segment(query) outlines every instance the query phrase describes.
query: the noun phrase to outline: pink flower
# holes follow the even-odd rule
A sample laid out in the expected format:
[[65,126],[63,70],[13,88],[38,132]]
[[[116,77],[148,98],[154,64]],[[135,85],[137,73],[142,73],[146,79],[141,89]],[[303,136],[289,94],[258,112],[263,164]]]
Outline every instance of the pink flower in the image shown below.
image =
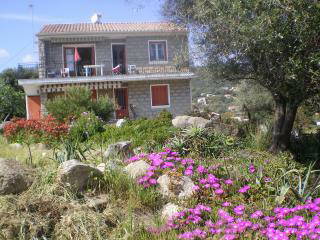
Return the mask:
[[250,164],[249,167],[249,171],[250,173],[254,173],[256,170],[254,165],[252,164]]
[[247,192],[251,187],[248,185],[243,186],[242,188],[240,188],[238,192],[243,193]]
[[221,204],[223,205],[221,206],[226,207],[231,206],[231,203],[229,202],[225,202]]
[[223,182],[228,185],[232,185],[233,184],[233,180],[232,179],[228,179]]
[[207,171],[207,170],[204,166],[200,165],[199,165],[197,169],[197,172],[200,174],[206,173]]
[[220,195],[222,195],[224,192],[224,190],[219,188],[220,189],[216,189],[215,192],[215,194]]

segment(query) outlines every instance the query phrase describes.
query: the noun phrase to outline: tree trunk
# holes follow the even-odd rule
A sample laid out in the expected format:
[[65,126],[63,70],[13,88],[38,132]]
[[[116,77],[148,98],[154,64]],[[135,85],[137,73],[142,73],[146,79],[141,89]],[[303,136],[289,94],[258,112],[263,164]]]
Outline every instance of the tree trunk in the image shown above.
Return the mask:
[[290,103],[287,103],[287,102],[283,100],[277,99],[276,102],[275,120],[273,130],[273,134],[271,147],[270,147],[269,151],[273,152],[277,152],[286,150],[289,148],[290,144],[290,137],[298,107],[298,105]]

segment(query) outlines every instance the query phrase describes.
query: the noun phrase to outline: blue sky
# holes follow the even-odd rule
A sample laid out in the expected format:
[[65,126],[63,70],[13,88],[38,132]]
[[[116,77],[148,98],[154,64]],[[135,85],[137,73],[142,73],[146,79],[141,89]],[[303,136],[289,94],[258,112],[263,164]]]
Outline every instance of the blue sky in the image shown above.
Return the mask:
[[[95,12],[102,13],[104,22],[121,22],[144,21],[161,21],[162,19],[160,12],[160,0],[0,0],[0,27],[1,31],[0,44],[0,71],[6,68],[13,67],[17,67],[17,63],[32,62],[37,61],[38,56],[36,43],[33,48],[32,32],[37,33],[40,29],[42,25],[50,23],[65,23],[90,22],[90,18]],[[34,5],[33,9],[34,15],[34,31],[32,27],[30,3]]]

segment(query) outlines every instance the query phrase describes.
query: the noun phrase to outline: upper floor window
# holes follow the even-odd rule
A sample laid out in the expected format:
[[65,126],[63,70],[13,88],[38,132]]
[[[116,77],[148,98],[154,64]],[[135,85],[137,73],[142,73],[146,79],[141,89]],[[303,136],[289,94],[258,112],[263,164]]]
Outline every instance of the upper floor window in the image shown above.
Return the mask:
[[149,54],[150,62],[159,61],[167,61],[167,42],[165,41],[149,41]]

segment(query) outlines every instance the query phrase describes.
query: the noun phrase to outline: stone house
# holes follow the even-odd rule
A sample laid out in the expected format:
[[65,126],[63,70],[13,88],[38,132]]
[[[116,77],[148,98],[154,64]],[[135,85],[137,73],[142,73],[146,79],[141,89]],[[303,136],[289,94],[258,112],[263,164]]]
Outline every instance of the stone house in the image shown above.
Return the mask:
[[107,96],[116,101],[117,107],[115,114],[116,118],[130,117],[128,118],[153,117],[163,109],[170,111],[174,115],[181,115],[191,110],[191,92],[190,81],[195,75],[189,71],[188,60],[181,60],[183,55],[187,55],[184,59],[188,59],[188,31],[169,22],[113,23],[102,23],[98,16],[94,22],[74,24],[55,24],[45,25],[37,35],[39,48],[39,79],[20,79],[19,84],[24,88],[26,95],[27,119],[39,119],[45,112],[44,102],[48,100],[63,94],[66,88],[73,86],[84,86],[91,89],[93,100],[103,96]]

